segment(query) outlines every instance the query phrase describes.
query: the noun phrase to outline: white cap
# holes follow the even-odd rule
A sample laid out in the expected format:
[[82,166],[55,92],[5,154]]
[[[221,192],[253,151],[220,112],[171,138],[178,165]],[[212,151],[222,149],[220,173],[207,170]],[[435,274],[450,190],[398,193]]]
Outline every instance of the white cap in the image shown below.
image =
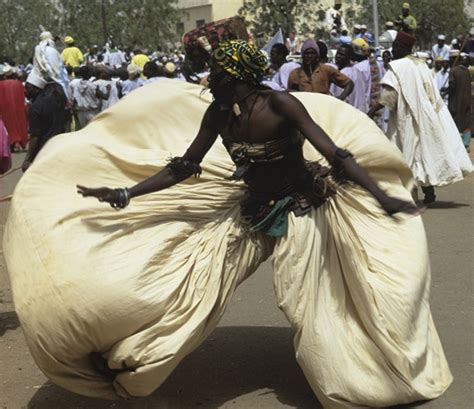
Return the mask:
[[40,34],[40,41],[48,40],[52,40],[53,38],[53,37],[52,33],[48,31],[45,31]]
[[361,25],[357,24],[355,24],[354,27],[356,29],[361,29]]
[[361,26],[360,24],[360,29],[367,29],[367,25],[363,24]]
[[415,56],[421,59],[427,60],[430,57],[428,53],[426,52],[422,52],[420,51],[415,53]]
[[2,74],[4,75],[8,75],[13,73],[14,71],[13,67],[9,66],[11,65],[5,64],[3,67]]
[[141,72],[141,70],[139,66],[135,64],[132,63],[127,66],[127,71],[129,75],[139,75]]
[[446,40],[446,36],[442,34],[441,34],[437,36],[438,40]]
[[37,74],[35,73],[37,72],[33,71],[28,75],[26,82],[31,84],[38,88],[42,89],[46,86],[47,82]]

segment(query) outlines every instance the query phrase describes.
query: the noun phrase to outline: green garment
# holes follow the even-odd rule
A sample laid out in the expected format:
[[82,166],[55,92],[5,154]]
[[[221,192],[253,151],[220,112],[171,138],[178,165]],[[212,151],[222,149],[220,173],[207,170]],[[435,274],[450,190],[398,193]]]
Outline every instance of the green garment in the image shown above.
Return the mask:
[[414,32],[416,30],[417,26],[417,22],[414,16],[413,15],[409,15],[406,17],[400,16],[400,20],[404,21],[403,22],[408,28],[409,29]]
[[292,196],[288,196],[284,198],[277,201],[273,207],[271,211],[265,218],[255,225],[251,227],[251,231],[260,231],[270,236],[282,236],[287,233],[288,227],[288,214],[290,210],[289,207],[293,200]]

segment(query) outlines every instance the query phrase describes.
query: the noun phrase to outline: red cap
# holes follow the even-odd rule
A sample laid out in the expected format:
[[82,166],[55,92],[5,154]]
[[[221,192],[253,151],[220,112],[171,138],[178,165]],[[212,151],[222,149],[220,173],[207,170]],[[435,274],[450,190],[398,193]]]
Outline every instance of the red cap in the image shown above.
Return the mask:
[[399,31],[394,41],[402,44],[408,47],[412,47],[415,43],[416,42],[416,38],[415,36],[405,32],[401,31]]

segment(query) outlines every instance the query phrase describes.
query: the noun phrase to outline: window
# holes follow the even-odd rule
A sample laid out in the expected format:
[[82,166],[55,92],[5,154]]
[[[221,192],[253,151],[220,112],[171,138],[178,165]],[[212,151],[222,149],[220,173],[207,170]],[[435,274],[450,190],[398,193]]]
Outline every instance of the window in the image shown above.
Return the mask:
[[200,20],[196,20],[196,27],[199,27],[204,25],[205,23],[205,19],[198,19]]
[[180,35],[184,34],[184,23],[182,22],[178,22],[176,25],[176,32]]

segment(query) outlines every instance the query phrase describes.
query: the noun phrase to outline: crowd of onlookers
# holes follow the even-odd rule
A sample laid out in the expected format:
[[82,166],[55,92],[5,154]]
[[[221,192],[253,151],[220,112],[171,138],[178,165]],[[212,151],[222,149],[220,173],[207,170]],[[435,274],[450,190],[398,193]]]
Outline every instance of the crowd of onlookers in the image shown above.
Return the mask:
[[[152,52],[138,48],[126,49],[116,45],[112,37],[102,48],[96,45],[80,50],[72,36],[66,36],[62,41],[48,32],[43,32],[28,64],[17,64],[7,57],[0,57],[0,136],[8,134],[8,143],[3,143],[0,155],[7,155],[7,150],[17,151],[25,148],[32,128],[26,119],[26,110],[30,109],[30,122],[41,122],[31,116],[38,94],[43,96],[39,99],[58,106],[58,96],[61,91],[66,102],[62,113],[63,131],[79,130],[101,111],[114,105],[118,100],[144,85],[164,79],[171,79],[206,84],[209,67],[203,64],[197,73],[194,64],[189,64],[181,48],[165,53],[160,48]],[[374,35],[370,32],[365,24],[356,24],[350,32],[340,12],[341,1],[335,1],[335,5],[326,12],[327,40],[300,39],[296,32],[289,32],[286,38],[274,39],[263,48],[268,51],[269,64],[263,84],[276,90],[317,92],[336,96],[367,114],[376,103],[380,94],[380,83],[392,59],[391,47],[400,32],[410,35],[416,28],[416,19],[411,15],[409,5],[404,3],[401,16],[393,22],[386,22],[385,30],[379,38],[381,47],[376,48]],[[448,42],[445,35],[439,34],[431,50],[415,52],[417,57],[425,60],[432,71],[438,90],[448,104],[448,97],[454,93],[449,87],[451,66],[459,64],[469,67],[469,52],[474,58],[474,46],[473,35],[467,38],[459,36]],[[388,122],[388,112],[377,113],[374,119],[381,128],[385,130]],[[37,131],[44,134],[53,134],[55,129]],[[25,105],[24,88],[31,104]]]

